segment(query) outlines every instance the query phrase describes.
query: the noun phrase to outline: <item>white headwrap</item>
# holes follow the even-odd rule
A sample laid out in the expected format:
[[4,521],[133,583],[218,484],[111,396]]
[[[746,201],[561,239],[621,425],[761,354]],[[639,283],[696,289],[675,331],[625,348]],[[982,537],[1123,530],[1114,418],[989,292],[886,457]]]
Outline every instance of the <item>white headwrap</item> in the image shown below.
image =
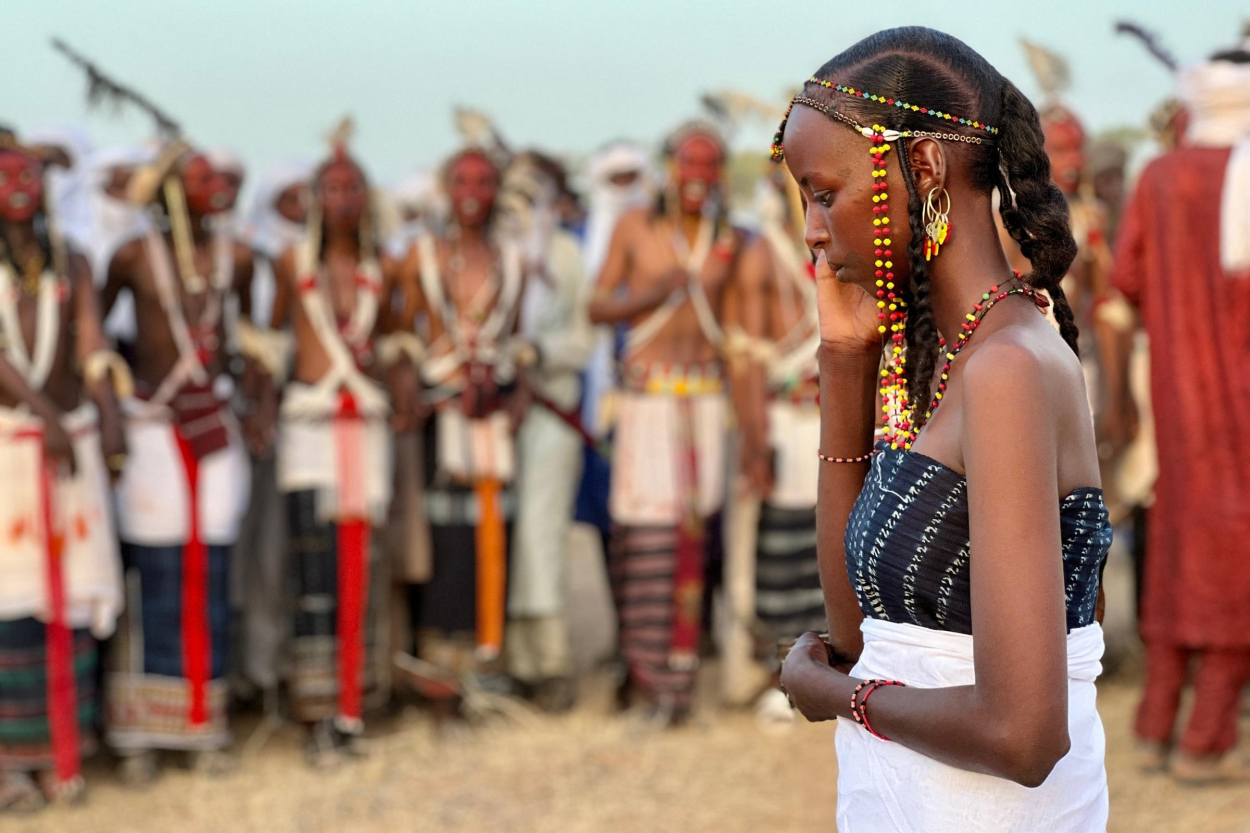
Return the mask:
[[63,125],[47,125],[21,135],[23,143],[30,145],[49,145],[64,149],[70,158],[71,167],[67,169],[57,166],[48,168],[45,175],[50,199],[60,229],[73,248],[81,252],[88,252],[90,245],[92,221],[92,214],[88,191],[88,178],[87,161],[92,152],[92,144],[86,131],[81,128]]
[[[402,257],[422,231],[426,229],[439,230],[445,222],[449,209],[448,202],[438,175],[431,171],[419,171],[406,177],[389,190],[389,196],[400,214],[399,227],[387,244],[387,249],[394,257]],[[405,219],[404,214],[417,214],[417,219]]]
[[275,260],[289,247],[298,242],[302,238],[304,231],[302,224],[293,223],[277,211],[276,202],[283,191],[295,185],[309,182],[313,169],[311,164],[303,161],[288,161],[266,170],[259,180],[242,227],[242,242],[268,259]]
[[261,176],[241,228],[241,241],[262,256],[254,262],[254,275],[252,283],[252,320],[257,326],[268,327],[275,293],[272,265],[286,250],[303,239],[305,230],[302,224],[292,222],[277,211],[276,202],[285,190],[295,185],[308,182],[313,172],[313,165],[304,161],[288,161],[268,169]]
[[[589,183],[587,216],[583,241],[583,257],[587,280],[595,282],[605,260],[615,228],[621,216],[629,210],[646,205],[653,199],[655,186],[651,152],[642,145],[630,142],[615,142],[604,147],[590,158],[587,173]],[[583,424],[596,431],[600,426],[599,406],[601,401],[614,384],[615,335],[610,328],[601,328],[586,367],[582,414]],[[613,176],[632,172],[639,174],[631,184],[623,186],[612,183]]]
[[[85,248],[92,267],[94,280],[98,287],[105,283],[111,258],[123,244],[146,233],[152,219],[143,207],[110,196],[106,191],[114,170],[121,168],[133,168],[155,162],[157,149],[147,146],[116,146],[98,150],[89,157],[86,166],[87,199],[91,207],[91,232]],[[122,294],[105,323],[106,334],[118,340],[133,340],[136,330],[133,301],[129,294]]]
[[217,147],[206,151],[205,156],[214,169],[222,173],[232,174],[241,180],[245,177],[246,168],[241,156],[231,148]]
[[[629,142],[616,142],[603,148],[590,158],[587,174],[590,184],[583,252],[588,279],[595,280],[606,256],[617,221],[628,210],[647,204],[654,195],[654,173],[652,169],[650,152],[642,145]],[[637,171],[640,175],[631,184],[624,186],[614,184],[611,180],[613,176]]]
[[[1178,79],[1179,95],[1192,115],[1185,137],[1193,145],[1233,148],[1225,175],[1221,208],[1220,249],[1222,267],[1227,275],[1250,276],[1250,64],[1219,60],[1212,60],[1184,69]],[[1242,50],[1250,50],[1250,38],[1241,45]]]

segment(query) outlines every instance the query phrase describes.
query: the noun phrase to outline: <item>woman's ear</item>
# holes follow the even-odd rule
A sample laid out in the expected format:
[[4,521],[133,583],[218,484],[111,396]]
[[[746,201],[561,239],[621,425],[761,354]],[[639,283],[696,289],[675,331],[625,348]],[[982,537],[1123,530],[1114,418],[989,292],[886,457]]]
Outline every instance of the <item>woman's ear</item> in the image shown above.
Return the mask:
[[908,144],[908,158],[917,190],[922,202],[933,189],[944,189],[948,171],[946,157],[940,142],[930,138],[918,138]]

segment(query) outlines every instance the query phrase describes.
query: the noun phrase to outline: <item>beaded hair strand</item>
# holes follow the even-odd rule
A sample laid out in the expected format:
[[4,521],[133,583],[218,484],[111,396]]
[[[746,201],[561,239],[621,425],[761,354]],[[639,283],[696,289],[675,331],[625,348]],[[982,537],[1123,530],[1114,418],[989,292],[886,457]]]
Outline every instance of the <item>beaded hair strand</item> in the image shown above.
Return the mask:
[[[878,123],[865,128],[856,119],[815,98],[801,94],[792,99],[775,134],[769,157],[776,163],[784,162],[783,134],[794,105],[808,106],[870,139],[873,161],[873,224],[878,332],[889,336],[882,369],[881,404],[885,416],[886,438],[893,448],[908,448],[928,414],[924,409],[936,363],[936,352],[924,347],[935,342],[944,350],[946,345],[939,336],[929,303],[929,275],[920,249],[925,236],[921,211],[922,204],[906,154],[907,141],[918,137],[980,145],[992,140],[985,137],[961,133],[888,128]],[[912,284],[910,293],[896,285],[889,212],[887,155],[897,144],[900,148],[902,179],[908,195],[908,213],[912,236],[908,251]],[[991,135],[998,135],[998,128],[968,119],[860,91],[813,77],[809,83],[855,96],[982,130]],[[917,357],[910,372],[906,360],[909,353]],[[939,380],[939,399],[946,382]]]

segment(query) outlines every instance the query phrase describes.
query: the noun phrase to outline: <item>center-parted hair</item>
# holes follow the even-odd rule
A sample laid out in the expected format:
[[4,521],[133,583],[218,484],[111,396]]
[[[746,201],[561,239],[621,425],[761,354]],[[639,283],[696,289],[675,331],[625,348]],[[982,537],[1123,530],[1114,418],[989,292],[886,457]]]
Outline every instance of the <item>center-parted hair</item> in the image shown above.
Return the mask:
[[[960,160],[974,188],[999,191],[1003,224],[1032,265],[1032,272],[1022,278],[1027,285],[1049,292],[1062,337],[1077,352],[1077,328],[1060,284],[1077,255],[1065,197],[1053,182],[1038,112],[1018,88],[968,45],[949,35],[922,27],[905,27],[881,31],[859,42],[824,64],[814,77],[833,83],[832,87],[809,81],[802,94],[866,124],[878,123],[897,130],[934,131],[983,137],[982,143],[942,142],[948,158]],[[919,194],[908,159],[907,143],[915,139],[899,139],[900,168],[907,192],[911,237],[908,254],[911,270],[911,296],[906,324],[908,388],[914,414],[922,415],[927,404],[940,343],[930,304],[930,278],[922,250],[924,231],[922,209],[926,195]],[[985,131],[936,117],[934,113],[955,113],[998,128],[990,138]],[[838,91],[837,85],[871,92],[878,100]],[[921,104],[926,112],[898,104],[903,102]]]

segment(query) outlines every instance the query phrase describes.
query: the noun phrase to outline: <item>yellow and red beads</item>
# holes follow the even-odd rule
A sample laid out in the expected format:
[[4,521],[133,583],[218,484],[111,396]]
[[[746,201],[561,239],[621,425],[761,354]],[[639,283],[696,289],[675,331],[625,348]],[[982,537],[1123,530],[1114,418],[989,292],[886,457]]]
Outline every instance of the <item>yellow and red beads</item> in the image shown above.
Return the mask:
[[[999,302],[1012,295],[1023,295],[1031,298],[1040,309],[1044,309],[1049,303],[1048,299],[1030,287],[1022,285],[1000,291],[999,285],[992,285],[974,306],[974,311],[966,315],[954,346],[949,348],[945,338],[939,338],[939,346],[944,358],[937,386],[923,419],[919,424],[913,424],[910,413],[898,421],[891,424],[891,415],[888,409],[885,435],[892,448],[910,448],[920,429],[933,415],[944,397],[953,361],[964,347],[990,309]],[[897,390],[890,390],[894,398],[901,397],[904,403],[908,401],[906,380],[900,370]],[[884,377],[890,371],[889,357],[887,354],[887,370],[881,371]],[[886,385],[882,386],[883,404],[886,396]],[[1015,278],[1020,279],[1020,272],[1013,272]]]
[[908,103],[895,98],[871,94],[865,91],[818,78],[814,76],[809,79],[809,83],[813,83],[855,97],[894,106],[900,110],[905,109],[932,116],[936,118],[981,130],[991,134],[999,134],[999,128],[986,125],[978,120],[959,117],[951,114]]
[[870,132],[872,145],[869,151],[873,158],[873,208],[872,229],[874,245],[878,330],[883,336],[889,334],[880,390],[887,440],[893,448],[909,447],[910,443],[901,432],[902,426],[910,425],[911,416],[906,395],[904,342],[906,321],[906,304],[896,286],[895,279],[889,211],[886,157],[893,147],[885,138],[885,126],[873,125]]

